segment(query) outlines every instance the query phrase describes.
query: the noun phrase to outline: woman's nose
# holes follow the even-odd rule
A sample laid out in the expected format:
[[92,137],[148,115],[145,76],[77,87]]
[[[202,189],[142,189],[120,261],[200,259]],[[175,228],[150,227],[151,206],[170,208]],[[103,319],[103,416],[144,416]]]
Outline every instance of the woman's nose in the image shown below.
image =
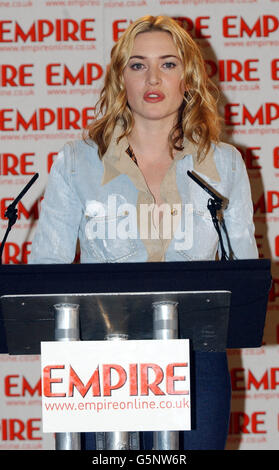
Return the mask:
[[161,78],[160,71],[158,68],[159,67],[150,67],[147,74],[147,82],[152,85],[158,84],[161,82]]

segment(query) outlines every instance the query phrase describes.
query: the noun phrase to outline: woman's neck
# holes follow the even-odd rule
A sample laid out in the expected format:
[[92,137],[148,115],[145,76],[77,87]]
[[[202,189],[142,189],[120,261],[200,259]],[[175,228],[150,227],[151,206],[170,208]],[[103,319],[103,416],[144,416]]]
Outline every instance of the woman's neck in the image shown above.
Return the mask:
[[171,158],[170,148],[168,139],[170,130],[168,125],[165,129],[160,122],[155,122],[150,125],[141,125],[139,124],[135,125],[131,133],[128,137],[129,143],[138,159],[142,159],[147,162],[149,160],[153,162],[157,160],[167,159]]

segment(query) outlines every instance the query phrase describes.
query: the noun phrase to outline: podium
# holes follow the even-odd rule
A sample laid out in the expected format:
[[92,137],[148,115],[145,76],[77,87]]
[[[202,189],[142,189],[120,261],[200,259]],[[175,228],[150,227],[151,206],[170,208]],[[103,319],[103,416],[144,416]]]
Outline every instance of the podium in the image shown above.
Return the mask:
[[164,304],[174,302],[178,304],[177,332],[176,338],[190,338],[194,351],[223,351],[227,348],[245,348],[261,346],[269,291],[271,285],[270,260],[240,260],[242,261],[208,262],[204,261],[187,263],[178,262],[166,263],[52,265],[2,266],[0,272],[1,312],[3,326],[0,352],[12,354],[40,354],[40,341],[51,341],[55,340],[55,325],[54,304],[78,304],[80,308],[80,340],[103,340],[106,334],[128,335],[128,339],[154,339],[154,331],[151,307],[154,303],[162,302]]

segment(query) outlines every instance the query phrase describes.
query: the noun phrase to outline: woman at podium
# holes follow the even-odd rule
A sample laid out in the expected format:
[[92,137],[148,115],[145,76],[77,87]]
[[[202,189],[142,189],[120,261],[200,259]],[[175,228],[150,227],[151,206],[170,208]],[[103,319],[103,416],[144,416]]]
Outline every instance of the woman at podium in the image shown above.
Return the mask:
[[[86,130],[83,140],[67,143],[59,153],[52,167],[32,248],[30,263],[72,263],[75,257],[77,241],[79,241],[81,263],[121,263],[214,260],[218,257],[248,259],[258,257],[254,235],[253,212],[248,176],[241,155],[233,146],[220,142],[220,125],[213,85],[208,79],[200,51],[189,35],[176,21],[164,16],[147,16],[134,21],[113,47],[103,89],[96,107],[96,117]],[[193,430],[184,433],[184,449],[224,449],[226,441],[230,408],[230,381],[225,353],[195,353],[193,365],[195,388],[192,393],[195,410]],[[217,212],[212,214],[208,205],[209,191],[213,201],[218,201]],[[226,236],[221,237],[215,224],[222,219]],[[146,433],[143,445],[147,450],[152,448],[150,436]],[[201,179],[202,185],[191,178],[188,172]]]

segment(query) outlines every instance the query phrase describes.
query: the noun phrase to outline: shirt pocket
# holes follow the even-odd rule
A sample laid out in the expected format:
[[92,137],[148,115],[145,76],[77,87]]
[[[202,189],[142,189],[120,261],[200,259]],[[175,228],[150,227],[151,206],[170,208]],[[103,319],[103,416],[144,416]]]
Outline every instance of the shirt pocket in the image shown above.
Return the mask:
[[107,215],[105,210],[101,210],[101,202],[100,205],[95,212],[95,214],[90,215],[90,211],[85,213],[86,222],[85,225],[85,234],[91,250],[97,259],[102,262],[124,262],[137,253],[137,233],[136,228],[131,227],[129,217],[130,215],[129,210],[124,210],[118,211],[113,215]]

